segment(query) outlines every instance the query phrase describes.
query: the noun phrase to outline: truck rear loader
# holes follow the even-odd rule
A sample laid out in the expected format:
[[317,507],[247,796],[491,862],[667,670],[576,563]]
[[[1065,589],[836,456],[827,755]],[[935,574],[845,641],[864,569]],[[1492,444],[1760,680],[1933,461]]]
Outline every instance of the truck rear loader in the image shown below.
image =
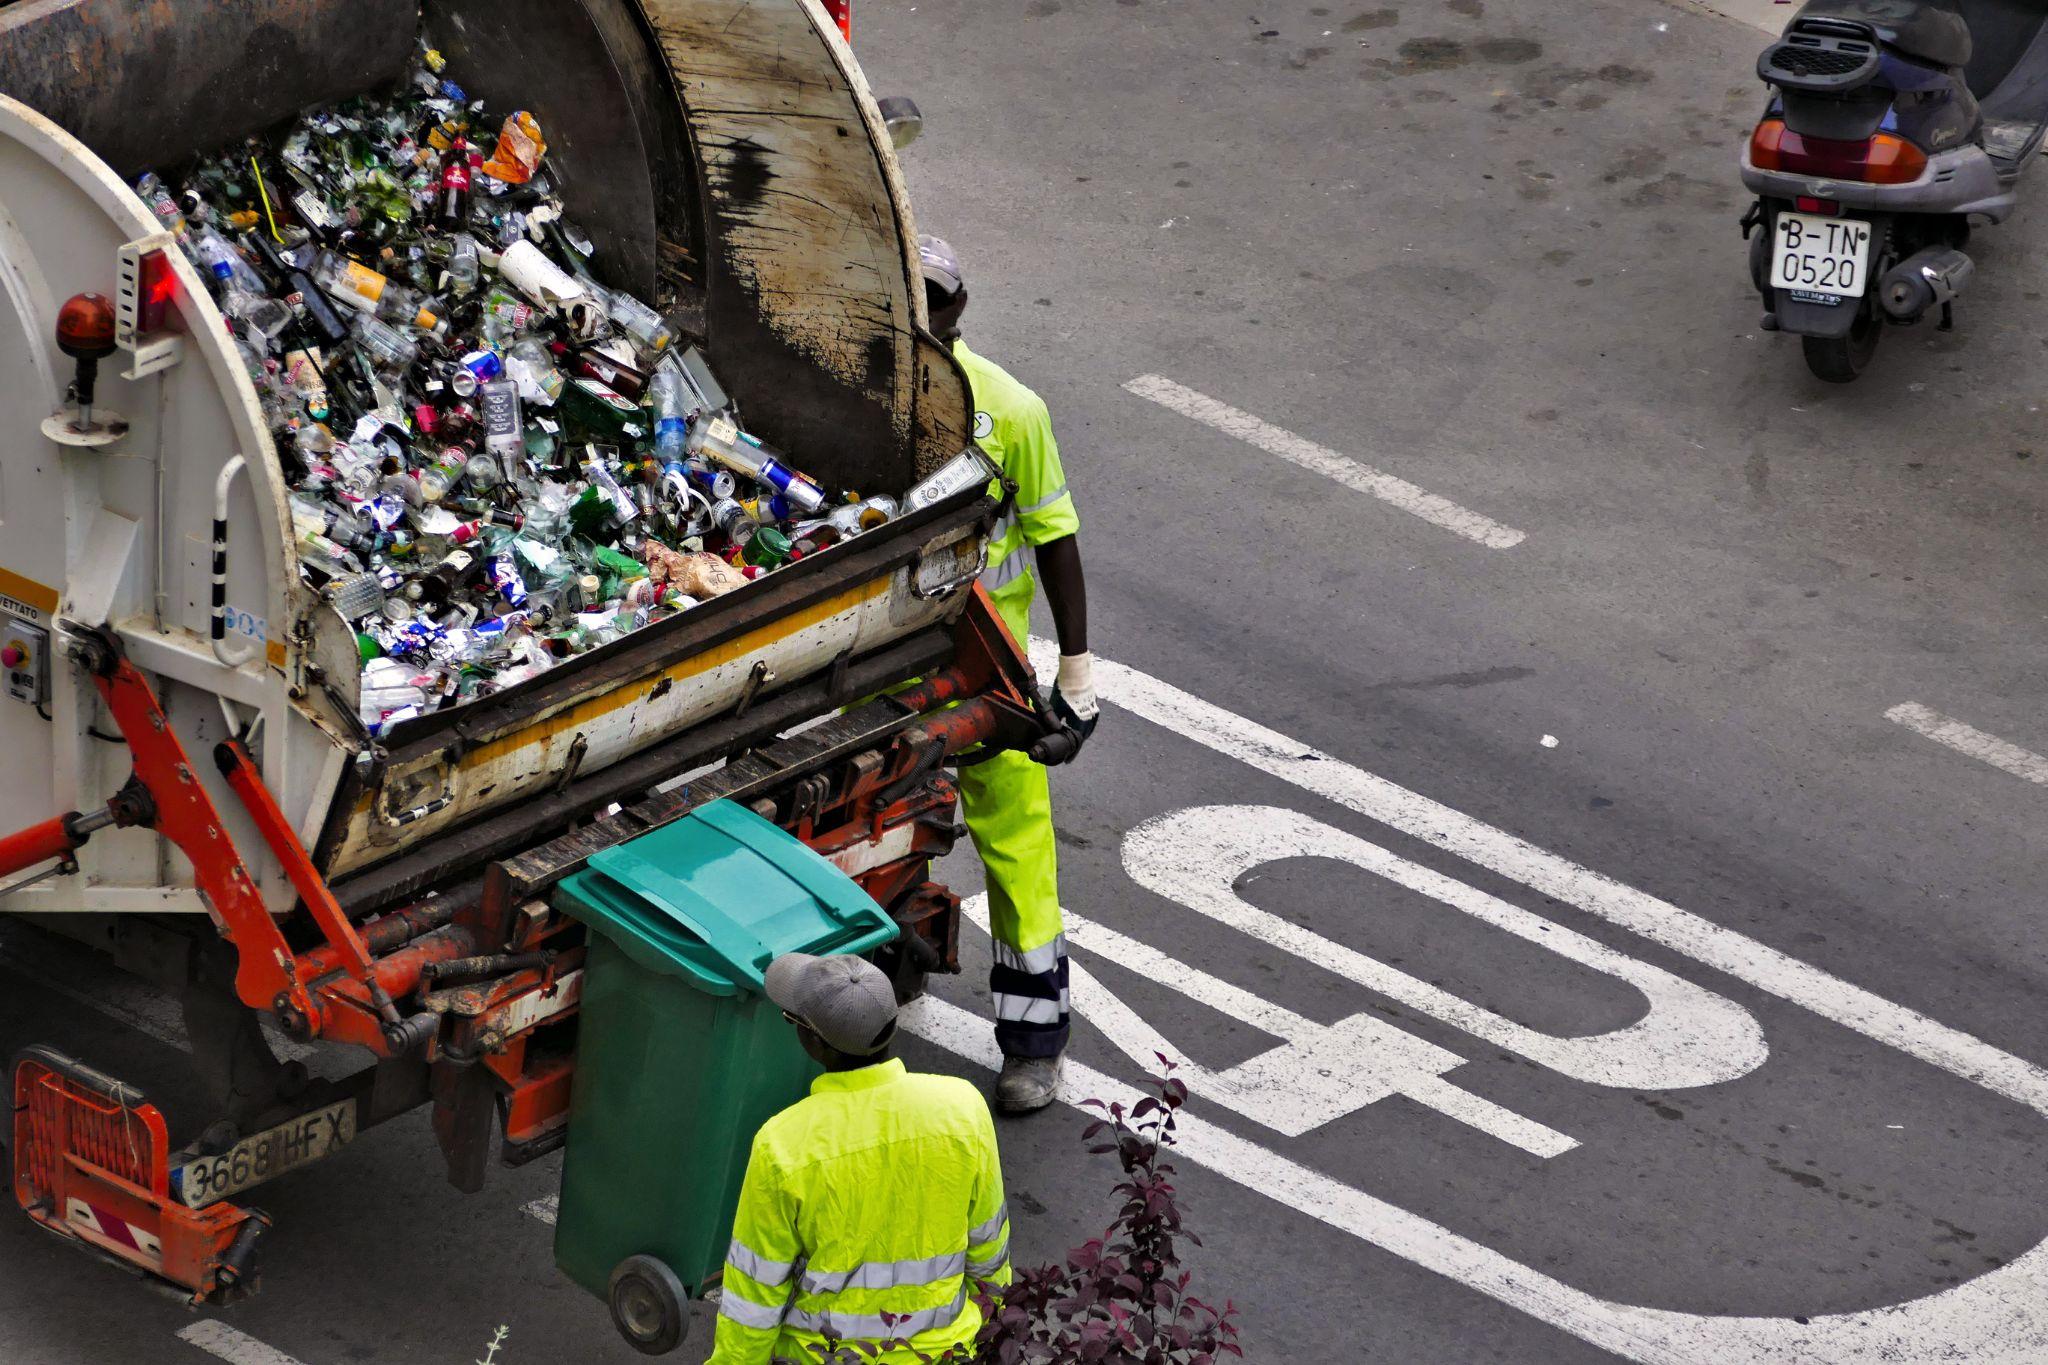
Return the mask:
[[[12,1064],[12,1187],[26,1214],[60,1237],[217,1304],[252,1292],[266,1220],[242,1194],[372,1125],[426,1106],[455,1187],[480,1190],[491,1161],[530,1162],[566,1141],[586,938],[549,894],[596,855],[727,798],[784,828],[857,881],[900,931],[882,958],[907,998],[930,970],[957,969],[958,901],[928,869],[956,841],[957,757],[1011,747],[1057,762],[1066,752],[1023,658],[975,582],[1008,494],[976,450],[966,377],[926,328],[914,230],[890,132],[846,41],[844,6],[794,0],[31,0],[0,8],[0,417],[10,425],[0,485],[0,914],[88,944],[182,997],[209,1120],[176,1134],[146,1097],[42,1038]],[[368,733],[358,718],[356,641],[348,623],[300,581],[281,463],[223,319],[191,266],[129,186],[136,175],[263,130],[302,108],[399,80],[422,31],[464,87],[496,108],[533,111],[603,282],[649,299],[709,354],[751,427],[832,485],[898,492],[940,473],[934,497],[890,523],[500,692]],[[364,1064],[342,1079],[316,1078],[271,1050],[265,1034],[351,1046]],[[93,292],[114,304],[112,343],[81,330],[66,301]]]

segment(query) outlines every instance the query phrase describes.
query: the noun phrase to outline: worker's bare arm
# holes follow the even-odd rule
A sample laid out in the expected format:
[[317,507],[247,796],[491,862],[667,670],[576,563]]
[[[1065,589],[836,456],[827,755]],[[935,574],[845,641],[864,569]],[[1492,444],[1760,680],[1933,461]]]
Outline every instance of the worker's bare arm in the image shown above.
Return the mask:
[[1053,620],[1061,655],[1073,656],[1088,653],[1088,619],[1085,579],[1076,535],[1068,535],[1038,546],[1035,553],[1039,576]]

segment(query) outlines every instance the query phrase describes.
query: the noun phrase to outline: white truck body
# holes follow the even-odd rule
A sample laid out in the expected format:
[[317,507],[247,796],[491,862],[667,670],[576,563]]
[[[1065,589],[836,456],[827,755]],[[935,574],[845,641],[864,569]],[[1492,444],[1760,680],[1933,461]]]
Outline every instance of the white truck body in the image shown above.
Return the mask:
[[[283,472],[224,322],[191,266],[171,248],[183,325],[171,363],[135,378],[130,349],[101,363],[96,406],[126,419],[125,433],[104,445],[71,445],[46,434],[73,370],[52,339],[57,309],[76,292],[113,294],[123,246],[148,243],[160,226],[107,161],[34,107],[0,95],[0,410],[10,430],[0,457],[0,638],[30,651],[0,703],[0,747],[13,769],[0,784],[0,834],[103,803],[127,780],[129,761],[89,679],[62,654],[59,621],[107,629],[148,676],[274,914],[290,912],[296,896],[206,755],[217,741],[242,733],[285,814],[332,881],[729,713],[752,693],[808,678],[956,615],[980,557],[986,525],[934,528],[908,559],[865,579],[814,573],[806,593],[772,575],[717,603],[735,624],[676,629],[676,653],[657,659],[625,640],[496,699],[486,719],[438,717],[409,748],[401,728],[374,745],[355,719],[357,660],[353,629],[300,583]],[[851,54],[813,0],[751,5],[724,0],[553,0],[566,16],[626,14],[645,23],[649,47],[631,60],[666,68],[697,165],[657,170],[698,175],[706,227],[698,231],[704,296],[677,309],[709,313],[711,361],[720,367],[718,320],[738,287],[777,346],[817,368],[804,382],[849,384],[893,345],[897,360],[865,380],[895,427],[900,468],[928,469],[968,444],[970,407],[957,366],[924,332],[912,226],[892,148]],[[184,856],[150,829],[106,830],[79,852],[77,871],[0,895],[0,912],[202,911]],[[838,206],[768,233],[760,205],[726,196],[729,153],[739,143],[802,202]],[[214,502],[222,469],[239,456],[242,472],[226,490],[226,640],[210,639]],[[776,379],[744,370],[767,362],[742,356],[735,392]],[[736,600],[780,591],[789,604],[769,611]],[[401,827],[395,816],[424,806],[433,812]],[[148,17],[136,0],[123,20]]]

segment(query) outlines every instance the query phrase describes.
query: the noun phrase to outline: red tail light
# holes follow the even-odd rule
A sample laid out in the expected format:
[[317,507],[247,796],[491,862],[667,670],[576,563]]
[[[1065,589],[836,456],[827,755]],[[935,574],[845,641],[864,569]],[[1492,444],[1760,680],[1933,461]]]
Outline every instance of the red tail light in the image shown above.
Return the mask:
[[851,0],[823,0],[824,7],[828,15],[838,26],[843,36],[850,45],[851,38]]
[[1750,142],[1750,161],[1759,168],[1876,184],[1903,184],[1917,181],[1927,166],[1927,155],[1911,142],[1889,133],[1879,133],[1864,141],[1825,139],[1802,135],[1787,128],[1782,119],[1768,118],[1759,123]]

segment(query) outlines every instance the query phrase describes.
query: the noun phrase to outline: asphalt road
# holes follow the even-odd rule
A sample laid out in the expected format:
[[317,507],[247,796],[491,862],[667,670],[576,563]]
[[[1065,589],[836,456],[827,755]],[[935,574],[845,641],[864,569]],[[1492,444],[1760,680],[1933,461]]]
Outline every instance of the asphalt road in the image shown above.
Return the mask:
[[[1155,1045],[1185,1060],[1195,1092],[1180,1163],[1198,1293],[1239,1305],[1248,1359],[1264,1362],[2047,1361],[2048,1045],[2039,881],[2048,725],[2036,712],[2044,464],[2038,213],[1984,234],[1957,333],[1895,332],[1861,385],[1829,390],[1808,378],[1793,343],[1761,333],[1744,272],[1734,155],[1756,110],[1754,28],[1663,0],[1394,3],[862,0],[856,42],[878,89],[914,91],[929,123],[908,162],[921,224],[952,239],[970,275],[969,339],[1048,397],[1080,504],[1107,717],[1081,763],[1057,776],[1064,900],[1080,917],[1075,1099],[1136,1084]],[[636,1359],[610,1336],[601,1306],[554,1276],[545,1227],[522,1207],[551,1191],[552,1166],[500,1174],[477,1199],[444,1188],[425,1125],[399,1123],[265,1194],[278,1225],[262,1296],[222,1320],[293,1362],[472,1361],[506,1328],[493,1363]],[[0,1218],[0,1360],[194,1360],[184,1311]],[[1050,1259],[1107,1220],[1112,1173],[1083,1156],[1074,1109],[1003,1127],[1020,1258]],[[126,1044],[103,1014],[0,975],[0,1043],[49,1036],[144,1083],[181,1074],[173,1042]],[[913,1062],[982,1077],[985,939],[972,935],[969,976],[940,984]]]

